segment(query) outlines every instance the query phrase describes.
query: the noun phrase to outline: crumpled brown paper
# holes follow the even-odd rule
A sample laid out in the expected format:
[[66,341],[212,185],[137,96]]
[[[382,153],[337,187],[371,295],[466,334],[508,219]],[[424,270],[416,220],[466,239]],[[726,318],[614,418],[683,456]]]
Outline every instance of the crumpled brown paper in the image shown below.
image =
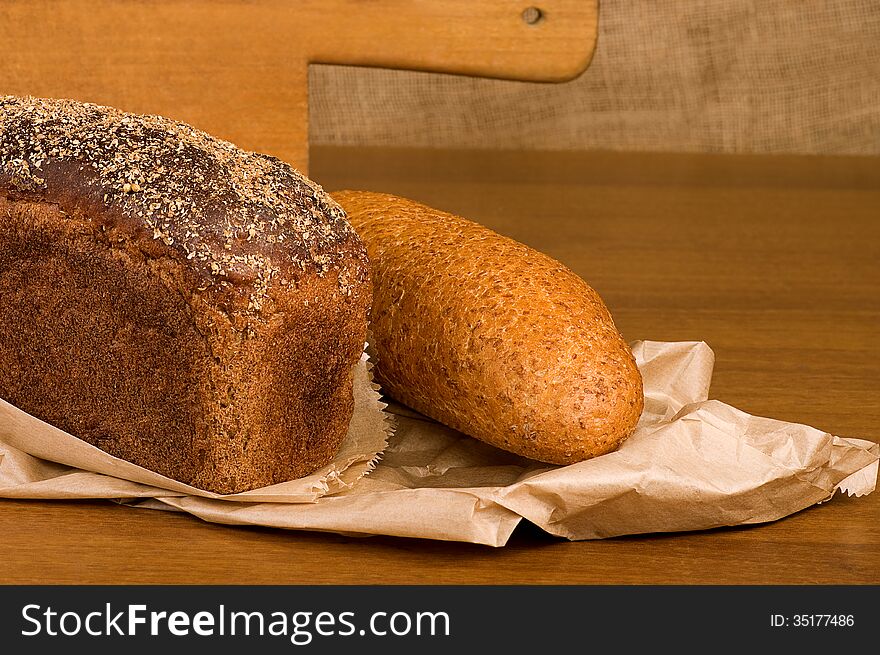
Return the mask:
[[[44,462],[22,452],[29,449],[27,438],[17,437],[18,450],[0,443],[0,497],[116,498],[141,507],[189,512],[208,521],[359,534],[382,534],[503,545],[523,517],[550,533],[576,540],[658,531],[694,530],[775,520],[832,497],[838,489],[857,496],[872,492],[877,481],[878,445],[869,441],[836,437],[807,426],[751,416],[707,396],[715,357],[707,345],[700,342],[667,343],[643,341],[631,344],[645,382],[646,407],[635,434],[615,452],[565,468],[541,464],[493,448],[392,403],[387,410],[395,415],[396,429],[380,461],[368,476],[338,490],[301,501],[268,502],[264,489],[247,498],[188,493],[164,484],[148,487]],[[0,441],[9,441],[7,420],[0,417]]]

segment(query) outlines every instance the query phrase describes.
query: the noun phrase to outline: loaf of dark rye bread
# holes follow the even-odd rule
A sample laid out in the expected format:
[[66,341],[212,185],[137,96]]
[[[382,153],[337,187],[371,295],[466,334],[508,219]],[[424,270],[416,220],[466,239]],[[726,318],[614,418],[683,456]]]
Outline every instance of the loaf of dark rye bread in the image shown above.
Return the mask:
[[379,193],[344,191],[333,193],[367,246],[373,270],[374,299],[369,336],[376,355],[376,379],[392,397],[429,416],[464,433],[514,453],[545,462],[566,465],[612,451],[633,432],[644,406],[642,379],[630,349],[618,331],[607,308],[595,290],[562,263],[476,223],[406,199]]
[[345,434],[353,412],[352,369],[362,352],[371,297],[370,273],[365,249],[338,206],[316,184],[274,157],[246,152],[184,124],[156,116],[131,115],[111,108],[63,100],[0,96],[0,398],[116,456],[200,488],[222,493],[236,492],[304,476],[331,460]]

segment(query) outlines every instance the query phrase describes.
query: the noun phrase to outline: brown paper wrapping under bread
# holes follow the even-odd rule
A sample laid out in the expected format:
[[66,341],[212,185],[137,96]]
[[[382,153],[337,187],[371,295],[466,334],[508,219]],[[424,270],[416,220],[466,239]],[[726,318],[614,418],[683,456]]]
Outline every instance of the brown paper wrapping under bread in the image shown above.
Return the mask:
[[613,451],[634,430],[644,403],[641,377],[630,349],[617,330],[602,299],[585,281],[554,259],[470,221],[408,200],[379,193],[345,191],[330,194],[344,209],[366,245],[373,268],[375,289],[370,331],[376,362],[376,378],[388,394],[422,413],[475,438],[520,455],[555,464],[570,464]]

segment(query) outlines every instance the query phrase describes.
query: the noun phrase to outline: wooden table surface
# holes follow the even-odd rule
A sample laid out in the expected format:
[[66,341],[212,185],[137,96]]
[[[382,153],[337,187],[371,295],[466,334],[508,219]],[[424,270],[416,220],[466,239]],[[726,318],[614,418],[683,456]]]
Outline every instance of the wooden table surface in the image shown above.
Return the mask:
[[[880,440],[880,347],[880,163],[877,159],[750,156],[465,152],[320,148],[313,150],[311,176],[328,189],[361,188],[402,194],[467,216],[561,259],[600,291],[627,339],[706,340],[717,356],[711,396],[758,415],[809,424],[839,435]],[[770,524],[693,533],[664,534],[572,543],[545,535],[531,525],[521,525],[505,548],[380,537],[356,538],[326,534],[211,525],[186,515],[129,508],[106,502],[0,501],[0,581],[10,583],[743,583],[880,583],[880,492],[861,498],[841,497]]]

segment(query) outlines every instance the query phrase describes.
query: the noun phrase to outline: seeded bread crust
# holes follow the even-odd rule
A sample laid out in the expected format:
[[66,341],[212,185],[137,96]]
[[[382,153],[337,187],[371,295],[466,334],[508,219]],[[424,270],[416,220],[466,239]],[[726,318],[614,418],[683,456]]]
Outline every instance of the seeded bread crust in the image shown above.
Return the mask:
[[418,411],[475,438],[523,456],[555,464],[570,464],[612,451],[633,432],[644,404],[642,380],[631,352],[599,295],[581,278],[554,259],[466,219],[393,195],[343,190],[333,194],[365,242],[373,266],[374,298],[369,338],[376,355],[375,373],[385,392]]
[[278,159],[244,151],[184,124],[159,117],[132,115],[110,108],[64,100],[0,97],[0,362],[0,397],[112,454],[181,481],[218,493],[232,493],[300,477],[328,463],[346,433],[353,409],[351,369],[362,352],[371,297],[370,271],[365,249],[339,206],[315,184]]

